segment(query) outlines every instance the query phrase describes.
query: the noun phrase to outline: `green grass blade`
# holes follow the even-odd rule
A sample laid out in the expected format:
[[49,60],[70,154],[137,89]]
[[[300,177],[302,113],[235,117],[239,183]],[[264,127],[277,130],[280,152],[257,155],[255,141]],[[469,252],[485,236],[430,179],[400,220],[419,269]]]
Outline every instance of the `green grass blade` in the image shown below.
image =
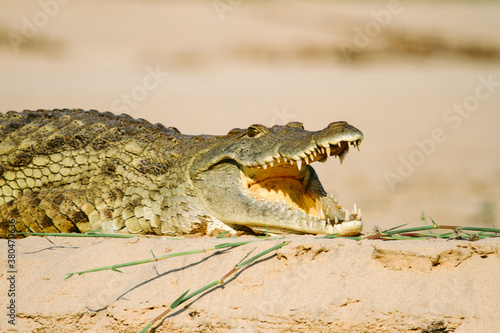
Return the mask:
[[229,231],[225,231],[225,232],[219,234],[214,237],[216,238],[220,238],[229,233]]
[[438,226],[436,222],[431,218],[433,217],[429,217],[434,226],[437,227]]
[[235,247],[243,245],[250,243],[260,241],[258,240],[253,240],[249,241],[245,241],[229,243],[225,243],[219,244],[214,246],[215,249],[220,249],[230,247]]
[[181,303],[188,300],[193,297],[215,286],[219,284],[220,284],[220,280],[217,280],[197,290],[191,294],[182,299]]
[[254,248],[249,252],[240,260],[236,266],[238,265],[246,259],[256,248]]
[[138,237],[138,235],[120,234],[109,234],[87,233],[40,233],[22,232],[18,232],[20,233],[15,233],[18,234],[29,235],[38,236],[42,236],[63,237],[98,237],[119,238],[131,238]]
[[432,225],[433,226],[429,225],[430,226],[426,226],[411,228],[403,229],[386,231],[381,234],[388,235],[399,234],[411,232],[428,230],[432,229],[436,229],[436,226]]
[[377,239],[388,240],[408,240],[423,239],[420,237],[416,236],[402,236],[392,235],[386,236],[382,235]]
[[382,231],[381,233],[388,233],[386,232],[392,231],[401,227],[408,225],[408,223],[404,223],[406,224],[402,224],[392,228]]
[[172,310],[177,307],[180,303],[184,301],[186,295],[189,291],[189,289],[180,296],[170,305],[168,309],[152,320],[139,332],[144,333],[152,326],[152,325],[166,315]]
[[451,233],[446,233],[440,234],[439,233],[438,238],[443,239],[445,239],[453,237],[453,236],[457,234],[453,232],[449,232]]
[[185,300],[185,296],[188,294],[189,290],[189,289],[185,292],[171,304],[169,308],[172,310],[175,308]]
[[[282,247],[288,244],[290,242],[283,242],[262,252],[247,260],[243,263],[238,264],[228,273],[222,278],[212,282],[190,294],[186,296],[186,295],[189,290],[187,291],[173,302],[169,308],[146,325],[140,332],[145,333],[155,322],[159,320],[180,304],[203,292],[220,284],[224,284],[224,279],[226,278],[235,272],[240,268],[250,263],[268,253],[274,250]],[[251,252],[244,257],[246,258]]]
[[477,227],[459,227],[459,230],[463,230],[481,232],[488,232],[493,233],[500,234],[500,229],[491,228]]
[[46,237],[44,238],[52,244],[52,245],[57,246],[50,238]]
[[422,211],[421,218],[420,218],[427,226],[427,221],[424,211]]
[[149,322],[140,332],[140,333],[144,333],[148,331],[148,330],[153,324],[153,322]]
[[317,238],[334,239],[348,239],[355,240],[360,241],[358,240],[362,240],[365,238],[358,236],[338,236],[338,234],[329,234],[322,236],[318,237],[314,237]]
[[230,247],[235,247],[247,244],[252,242],[261,241],[259,240],[249,240],[251,241],[246,241],[230,243],[225,243],[216,245],[212,247],[188,251],[179,252],[168,254],[163,256],[155,257],[153,253],[153,258],[112,265],[100,267],[87,270],[69,273],[66,279],[76,274],[80,275],[94,272],[106,270],[110,270],[120,272],[122,272],[117,269],[120,268],[143,264],[157,261],[175,257],[200,253],[217,250],[218,249]]
[[280,248],[288,244],[290,242],[285,241],[270,248],[256,255],[242,263],[241,263],[234,267],[237,269],[246,265],[263,256],[268,253]]
[[340,237],[338,235],[338,233],[333,233],[335,234],[328,234],[317,238],[336,238]]
[[25,235],[30,236],[41,236],[64,237],[81,237],[86,238],[93,237],[116,238],[153,238],[175,240],[182,240],[185,238],[165,237],[152,235],[148,235],[118,234],[102,234],[97,231],[92,230],[86,233],[47,233],[25,232],[16,232],[15,234]]

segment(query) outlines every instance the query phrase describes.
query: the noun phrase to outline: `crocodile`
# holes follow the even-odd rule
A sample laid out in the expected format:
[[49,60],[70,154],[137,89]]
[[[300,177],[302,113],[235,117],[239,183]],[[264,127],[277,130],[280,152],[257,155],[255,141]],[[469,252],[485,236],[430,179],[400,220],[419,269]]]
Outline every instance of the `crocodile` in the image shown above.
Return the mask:
[[271,234],[323,234],[356,235],[362,231],[362,216],[355,204],[352,211],[345,209],[333,195],[327,195],[310,163],[325,162],[329,156],[339,157],[341,163],[352,145],[359,149],[364,134],[344,121],[333,122],[320,131],[307,131],[301,122],[290,122],[285,125],[268,127],[258,124],[230,130],[226,135],[184,135],[174,127],[167,127],[129,116],[91,110],[71,109],[40,110],[0,113],[0,237],[8,237],[14,224],[19,238],[24,233],[82,233],[91,232],[169,235],[196,234],[213,234],[227,230],[234,233]]

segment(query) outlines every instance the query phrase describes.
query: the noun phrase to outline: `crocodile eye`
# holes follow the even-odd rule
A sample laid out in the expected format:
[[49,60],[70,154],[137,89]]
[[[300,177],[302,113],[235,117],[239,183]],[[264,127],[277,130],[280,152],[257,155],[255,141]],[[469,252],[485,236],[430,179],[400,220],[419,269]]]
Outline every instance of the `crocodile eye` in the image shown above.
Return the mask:
[[259,124],[254,124],[250,126],[247,128],[246,133],[247,136],[252,138],[271,133],[272,130],[263,125]]
[[247,133],[249,137],[253,137],[257,136],[260,132],[256,127],[252,126],[250,126],[247,131]]

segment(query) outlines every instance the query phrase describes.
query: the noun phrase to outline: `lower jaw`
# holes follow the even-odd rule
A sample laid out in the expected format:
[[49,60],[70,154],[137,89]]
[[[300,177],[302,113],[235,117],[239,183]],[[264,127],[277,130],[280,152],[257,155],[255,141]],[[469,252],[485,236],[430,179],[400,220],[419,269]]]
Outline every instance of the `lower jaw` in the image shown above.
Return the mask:
[[[351,219],[345,222],[341,210],[338,209],[332,198],[322,195],[318,197],[311,193],[307,194],[309,202],[314,202],[314,207],[308,207],[306,210],[296,206],[281,202],[278,196],[257,197],[255,193],[249,194],[247,190],[243,192],[247,192],[245,201],[252,205],[253,215],[254,219],[245,221],[239,225],[247,227],[259,234],[294,234],[338,234],[342,236],[352,236],[360,233],[362,228],[362,222],[359,220]],[[290,196],[285,197],[288,201]],[[316,213],[316,216],[310,213]]]
[[280,234],[278,235],[287,234],[335,234],[339,236],[354,236],[360,234],[362,230],[362,221],[353,220],[336,224],[330,227],[325,228],[320,224],[319,226],[312,223],[308,224],[307,222],[298,222],[293,226],[289,224],[287,227],[279,227],[271,225],[261,226],[246,226],[254,232],[258,234]]

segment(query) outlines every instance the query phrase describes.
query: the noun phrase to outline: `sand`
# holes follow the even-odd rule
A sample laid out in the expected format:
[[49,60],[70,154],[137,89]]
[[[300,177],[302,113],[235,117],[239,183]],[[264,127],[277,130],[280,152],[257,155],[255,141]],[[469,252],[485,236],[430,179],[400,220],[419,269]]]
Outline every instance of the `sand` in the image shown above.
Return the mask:
[[[29,3],[10,0],[0,3],[0,88],[1,111],[46,108],[79,108],[126,113],[177,128],[187,134],[220,134],[259,122],[267,126],[301,120],[307,129],[318,130],[333,121],[346,120],[366,134],[360,152],[351,151],[342,165],[336,160],[314,165],[326,190],[333,193],[344,206],[362,208],[366,234],[375,227],[386,228],[406,223],[411,226],[422,225],[422,211],[440,224],[498,227],[500,192],[500,131],[500,35],[500,5],[495,2],[367,1],[172,1],[48,0]],[[350,331],[411,332],[417,331],[496,332],[500,326],[498,274],[499,267],[498,240],[401,242],[321,240],[310,237],[292,237],[290,245],[240,273],[223,287],[206,294],[170,316],[156,331]],[[55,245],[37,237],[17,241],[18,282],[16,295],[19,331],[136,331],[188,288],[198,288],[228,271],[252,246],[235,249],[220,255],[207,254],[126,269],[126,273],[102,272],[63,280],[67,272],[148,257],[152,248],[157,255],[215,244],[215,239],[151,240],[54,239]],[[1,241],[0,308],[7,308],[7,241]],[[7,330],[6,315],[1,315],[1,330]],[[271,243],[255,245],[261,250]]]
[[[227,280],[225,284],[204,293],[181,305],[160,324],[155,325],[157,332],[463,332],[496,332],[500,324],[498,311],[500,262],[500,241],[491,239],[476,242],[458,241],[378,241],[328,240],[307,236],[287,237],[288,245],[263,257]],[[187,290],[194,291],[224,276],[253,248],[253,255],[283,241],[279,240],[260,241],[229,250],[190,255],[120,269],[123,273],[108,271],[94,272],[64,280],[68,273],[109,265],[151,258],[151,250],[157,257],[169,253],[206,248],[234,239],[203,238],[194,240],[139,239],[86,239],[52,238],[53,244],[44,239],[34,237],[17,241],[20,256],[16,298],[19,311],[16,327],[20,332],[137,332]],[[2,331],[10,331],[9,326],[2,320]],[[2,290],[6,290],[6,279],[2,277]],[[245,237],[238,240],[250,240],[254,238]]]

